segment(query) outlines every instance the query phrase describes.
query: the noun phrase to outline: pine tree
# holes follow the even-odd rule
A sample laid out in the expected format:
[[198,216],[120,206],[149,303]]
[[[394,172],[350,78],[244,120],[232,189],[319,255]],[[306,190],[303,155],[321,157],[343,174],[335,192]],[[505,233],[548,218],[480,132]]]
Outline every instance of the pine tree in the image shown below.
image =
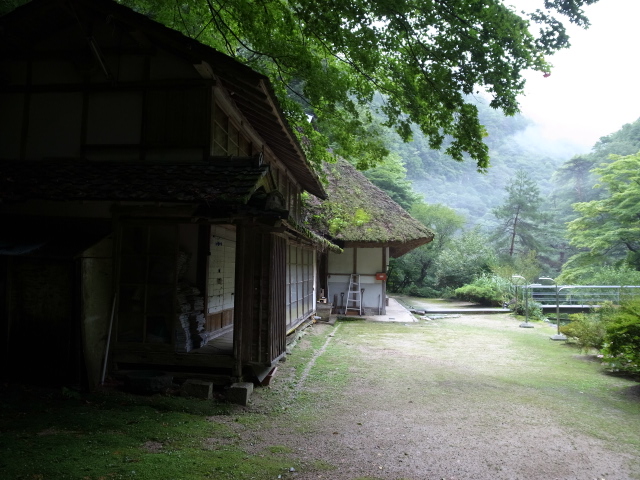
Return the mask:
[[537,184],[532,180],[527,172],[519,170],[511,182],[505,189],[507,193],[507,197],[502,205],[492,210],[494,215],[499,222],[499,226],[494,236],[500,251],[506,251],[509,257],[534,251],[539,251],[542,246],[540,240],[543,232],[542,225],[548,220],[548,215],[541,211],[542,201]]

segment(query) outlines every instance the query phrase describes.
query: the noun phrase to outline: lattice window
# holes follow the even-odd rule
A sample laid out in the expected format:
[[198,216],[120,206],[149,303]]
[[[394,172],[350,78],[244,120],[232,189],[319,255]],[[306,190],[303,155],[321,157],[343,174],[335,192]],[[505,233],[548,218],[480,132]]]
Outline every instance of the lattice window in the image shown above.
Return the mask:
[[288,250],[287,263],[287,328],[292,327],[311,313],[313,309],[314,297],[314,272],[315,256],[312,250],[293,245],[290,245]]
[[213,114],[211,156],[251,156],[253,150],[251,142],[247,138],[233,122],[225,112],[216,104],[214,104]]

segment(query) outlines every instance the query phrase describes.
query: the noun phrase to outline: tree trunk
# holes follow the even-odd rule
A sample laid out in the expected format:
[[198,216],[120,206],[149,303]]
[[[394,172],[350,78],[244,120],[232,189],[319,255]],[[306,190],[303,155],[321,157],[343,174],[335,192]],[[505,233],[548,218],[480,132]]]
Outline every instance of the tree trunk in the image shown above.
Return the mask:
[[420,286],[422,286],[425,278],[429,269],[433,262],[434,261],[430,261],[422,265],[420,274],[418,278],[415,283]]
[[509,256],[512,257],[514,253],[515,241],[517,230],[517,226],[519,214],[519,206],[515,216],[512,229],[511,239],[511,243],[509,252]]

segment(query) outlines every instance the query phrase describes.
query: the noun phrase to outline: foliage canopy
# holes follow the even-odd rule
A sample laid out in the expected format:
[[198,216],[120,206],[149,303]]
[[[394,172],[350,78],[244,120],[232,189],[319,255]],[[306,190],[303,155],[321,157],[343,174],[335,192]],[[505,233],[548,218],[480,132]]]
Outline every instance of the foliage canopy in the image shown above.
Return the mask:
[[[465,97],[483,90],[491,96],[491,106],[511,115],[518,111],[517,96],[524,90],[522,72],[529,69],[545,72],[551,68],[544,57],[570,45],[562,22],[552,15],[560,13],[579,26],[589,26],[581,8],[598,0],[544,0],[543,8],[529,14],[517,13],[502,0],[470,0],[462,2],[435,0],[296,0],[226,0],[118,0],[124,4],[221,51],[270,77],[289,120],[299,133],[312,140],[306,143],[312,160],[318,162],[328,157],[327,149],[342,157],[367,156],[373,159],[386,155],[387,150],[378,137],[370,107],[377,93],[383,96],[378,108],[387,126],[395,128],[405,140],[411,138],[411,123],[416,124],[427,137],[431,148],[439,149],[446,137],[450,138],[445,152],[460,161],[467,152],[481,170],[488,168],[489,158],[477,110]],[[535,35],[533,25],[540,28]]]
[[408,212],[414,203],[419,202],[422,197],[413,191],[411,182],[406,179],[406,170],[399,155],[393,151],[385,160],[376,167],[365,171],[364,174],[372,183],[384,191],[397,203]]
[[583,259],[589,258],[595,261],[605,259],[616,260],[624,260],[636,270],[640,265],[640,160],[640,154],[624,156],[612,156],[613,162],[593,170],[600,178],[600,187],[607,189],[607,196],[601,199],[575,204],[574,208],[580,216],[568,224],[568,232],[572,243],[577,247],[589,250],[579,257]]
[[390,284],[392,289],[399,291],[412,286],[416,288],[415,292],[426,292],[438,285],[437,279],[434,274],[437,259],[454,240],[456,232],[464,226],[465,219],[450,208],[444,205],[438,204],[433,205],[417,202],[413,206],[410,212],[413,217],[434,232],[434,238],[432,242],[421,246],[396,259],[392,259],[391,264]]

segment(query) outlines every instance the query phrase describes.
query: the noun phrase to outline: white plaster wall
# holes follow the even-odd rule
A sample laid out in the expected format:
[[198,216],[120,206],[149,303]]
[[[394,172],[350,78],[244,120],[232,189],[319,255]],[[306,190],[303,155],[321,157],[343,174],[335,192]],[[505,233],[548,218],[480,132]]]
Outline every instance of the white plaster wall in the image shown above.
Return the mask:
[[339,254],[332,252],[329,253],[328,262],[328,270],[329,274],[338,273],[349,274],[353,272],[353,262],[354,248],[345,248],[343,253]]
[[382,292],[382,281],[376,280],[374,276],[361,276],[361,288],[365,289],[363,297],[363,307],[368,313],[375,314],[379,314],[380,301],[385,301],[381,298]]
[[234,308],[235,276],[236,231],[219,226],[213,226],[211,233],[208,283],[208,304],[207,313],[215,313],[229,309]]
[[[362,299],[362,305],[367,314],[378,314],[380,307],[380,302],[384,303],[383,292],[383,282],[375,279],[375,273],[386,271],[383,267],[383,248],[357,248],[356,257],[357,261],[356,273],[360,274],[360,288],[365,290]],[[343,299],[347,298],[350,276],[353,271],[354,248],[346,248],[343,254],[329,253],[328,262],[328,301],[337,306],[344,306],[346,300],[342,300],[341,292],[345,294]]]
[[384,271],[383,266],[383,248],[357,248],[357,273],[364,274],[373,274]]
[[[362,299],[363,303],[362,306],[369,314],[378,314],[379,306],[379,302],[385,300],[381,297],[382,293],[382,281],[376,280],[374,276],[363,276],[360,277],[360,287],[365,289]],[[331,275],[327,283],[329,292],[328,301],[337,306],[341,306],[341,293],[344,293],[344,298],[347,298],[350,275]],[[342,304],[344,307],[345,300]]]

